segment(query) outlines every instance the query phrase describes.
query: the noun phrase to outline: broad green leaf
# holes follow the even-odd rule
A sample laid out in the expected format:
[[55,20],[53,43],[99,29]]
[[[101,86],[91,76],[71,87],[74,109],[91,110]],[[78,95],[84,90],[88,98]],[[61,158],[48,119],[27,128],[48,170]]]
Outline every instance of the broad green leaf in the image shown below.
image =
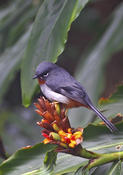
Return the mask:
[[85,168],[82,167],[78,169],[75,173],[75,175],[91,175],[96,169],[96,167],[95,167],[90,170],[89,170]]
[[0,101],[3,96],[3,95],[6,91],[10,82],[11,82],[15,75],[15,73],[18,69],[19,70],[20,63],[23,53],[23,51],[27,43],[27,40],[30,34],[30,30],[28,30],[18,42],[12,47],[8,49],[1,55],[0,68],[0,76],[1,74],[0,83]]
[[[82,173],[82,175],[90,175],[89,172],[89,170],[84,170]],[[81,173],[77,174],[80,175],[80,174]]]
[[41,6],[38,13],[34,23],[30,38],[26,49],[25,52],[21,69],[21,81],[22,95],[23,103],[25,106],[29,106],[33,95],[34,94],[37,83],[36,81],[32,80],[32,76],[34,75],[36,67],[40,62],[44,60],[56,62],[58,56],[63,52],[65,43],[66,43],[67,38],[67,34],[70,28],[71,24],[79,14],[81,10],[86,4],[89,0],[68,0],[60,1],[50,0],[45,0]]
[[56,167],[54,169],[54,174],[58,175],[61,174],[72,172],[75,172],[81,165],[81,167],[86,165],[88,161],[87,160],[83,158],[77,157],[71,155],[63,154],[64,153],[60,154],[62,153],[58,154],[58,157],[56,163]]
[[[84,131],[83,135],[85,140],[92,139],[90,138],[95,138],[96,135],[96,137],[100,136],[101,137],[102,135],[106,136],[106,135],[110,137],[114,137],[116,136],[117,138],[117,133],[116,135],[111,133],[110,130],[105,126],[107,125],[99,124],[95,124],[95,122],[93,123],[88,125],[84,130]],[[123,123],[123,121],[122,121],[117,124],[116,125],[121,133],[122,131],[123,133],[123,127],[122,129]],[[120,133],[118,133],[119,135],[120,137]],[[115,142],[115,139],[114,140]]]
[[89,175],[89,170],[85,169],[82,168],[84,167],[80,167],[75,173],[74,175]]
[[0,42],[0,52],[2,52],[6,49],[8,40],[9,40],[9,31],[11,31],[11,30],[18,22],[22,17],[26,11],[27,10],[28,10],[31,5],[32,1],[30,0],[22,1],[26,3],[19,4],[20,0],[19,0],[16,4],[16,6],[14,8],[14,14],[13,11],[3,18],[3,20],[1,20],[0,25],[0,35],[1,33]]
[[3,8],[1,13],[2,13],[0,17],[0,49],[2,54],[0,56],[1,57],[0,64],[0,71],[1,75],[0,86],[0,100],[6,91],[9,84],[16,74],[14,73],[19,70],[20,61],[22,57],[24,49],[27,44],[27,40],[31,32],[26,30],[29,28],[29,24],[33,22],[32,21],[38,9],[38,7],[37,6],[41,4],[41,1],[36,5],[33,4],[31,0],[17,0],[19,1],[10,2],[9,7],[8,5],[6,9]]
[[84,147],[92,151],[97,151],[101,153],[115,152],[119,151],[123,151],[123,141],[122,137],[123,131],[123,122],[120,122],[122,123],[116,125],[120,132],[116,134],[111,134],[106,127],[107,126],[100,126],[90,125],[85,129],[84,138],[83,147]]
[[0,23],[1,21],[1,20],[9,14],[14,10],[15,10],[15,6],[16,6],[15,0],[11,1],[11,3],[7,6],[6,6],[0,9]]
[[52,145],[44,145],[43,143],[35,145],[31,148],[24,149],[24,148],[18,151],[5,161],[0,165],[0,175],[17,175],[22,174],[28,172],[35,171],[33,170],[40,169],[42,165],[43,166],[44,157],[45,153],[54,149],[54,146]]
[[121,175],[121,161],[117,161],[119,162],[114,162],[110,170],[107,174],[108,175]]
[[[24,5],[24,3],[20,6],[18,6],[18,2],[14,2],[14,5],[13,3],[10,9],[10,6],[8,11],[7,9],[7,14],[5,13],[7,15],[3,15],[3,18],[1,18],[0,23],[0,32],[5,32],[3,31],[8,29],[8,27],[12,27],[11,24],[13,24],[15,20],[15,19],[19,19],[21,17],[20,15],[30,6],[31,2],[31,0],[27,0],[29,1],[26,0],[26,2]],[[12,13],[14,9],[15,13]],[[6,18],[6,20],[3,19]]]
[[68,173],[63,174],[65,175],[74,175],[74,173],[72,172]]
[[[30,22],[31,24],[38,10],[38,7],[36,6],[31,6],[30,8],[29,6],[27,10],[26,8],[25,14],[24,12],[21,16],[20,14],[21,18],[18,19],[15,25],[13,25],[10,29],[8,33],[8,39],[6,43],[6,47],[9,47],[15,43],[22,35],[26,30],[27,27]],[[38,4],[38,5],[39,6],[41,3]]]
[[109,164],[105,164],[97,167],[95,171],[92,175],[104,175],[102,174],[107,175],[107,173],[111,167],[112,165],[112,163],[107,163]]
[[[39,173],[45,175],[54,173],[53,174],[53,175],[63,173],[74,171],[79,168],[82,163],[84,159],[77,157],[65,154],[58,154],[58,158],[56,163],[55,170],[53,171],[48,167],[44,166],[43,162],[45,158],[45,153],[50,151],[54,149],[55,145],[45,145],[41,143],[36,145],[31,148],[23,149],[19,150],[9,158],[0,165],[0,175],[14,175],[25,174],[23,175],[36,174],[36,175]],[[52,163],[54,164],[54,160],[55,160],[56,156],[54,154],[54,159],[53,157],[51,158],[53,161]],[[86,163],[88,162],[84,163],[83,162],[83,167]]]
[[53,175],[52,172],[48,172],[48,170],[44,167],[40,168],[40,169],[29,172],[22,174],[23,175]]
[[[123,21],[122,23],[123,15],[123,3],[121,3],[117,8],[113,14],[111,14],[111,19],[110,23],[100,39],[93,49],[86,54],[84,63],[83,66],[81,60],[77,69],[76,77],[81,83],[84,87],[87,90],[88,94],[94,103],[97,103],[99,95],[102,90],[103,86],[103,79],[104,67],[106,63],[111,57],[112,54],[118,51],[123,48],[123,41],[122,43],[123,34],[122,29],[123,31]],[[81,109],[77,111],[72,111],[71,115],[73,120],[72,122],[75,123],[76,117],[73,116],[77,116],[77,118],[78,122],[82,121],[81,124],[82,126],[87,125],[87,123],[91,121],[93,113],[88,111],[87,109]]]
[[88,161],[86,161],[84,162],[85,159],[78,157],[77,157],[70,155],[62,153],[58,153],[57,161],[56,162],[56,166],[54,168],[53,175],[65,174],[67,175],[67,173],[69,174],[71,172],[75,172],[80,166],[84,166],[86,165]]
[[47,152],[44,160],[44,164],[47,169],[47,170],[52,171],[54,166],[56,162],[57,157],[57,153],[54,151],[49,151],[51,152]]
[[57,153],[53,151],[48,151],[46,154],[46,155],[44,159],[44,167],[43,165],[40,169],[36,170],[31,171],[33,172],[24,173],[23,175],[33,175],[31,174],[36,175],[53,175],[53,168],[55,164],[57,156]]
[[[59,153],[57,158],[56,165],[53,169],[48,169],[50,168],[44,166],[42,161],[44,161],[44,153],[45,153],[52,150],[53,146],[52,145],[48,145],[38,144],[29,149],[23,149],[18,151],[7,160],[3,162],[0,166],[0,171],[1,175],[7,173],[5,174],[16,175],[20,174],[25,173],[25,175],[34,174],[51,174],[55,175],[67,173],[74,172],[80,167],[86,166],[85,165],[89,162],[86,159],[66,154],[62,153]],[[84,142],[82,143],[83,147],[91,151],[102,153],[117,152],[122,151],[123,147],[123,145],[122,132],[117,135],[113,135],[113,134],[107,132],[108,129],[104,126],[97,125],[90,125],[92,126],[87,126],[87,128],[85,128],[84,138]],[[49,157],[45,157],[45,160],[48,164],[48,166],[51,165],[51,168],[54,163],[56,158],[54,155],[53,159],[49,160],[47,158]],[[118,127],[118,128],[123,130],[123,122],[122,122],[116,126]],[[53,154],[50,154],[46,156],[53,156]],[[46,160],[50,161],[48,162]]]

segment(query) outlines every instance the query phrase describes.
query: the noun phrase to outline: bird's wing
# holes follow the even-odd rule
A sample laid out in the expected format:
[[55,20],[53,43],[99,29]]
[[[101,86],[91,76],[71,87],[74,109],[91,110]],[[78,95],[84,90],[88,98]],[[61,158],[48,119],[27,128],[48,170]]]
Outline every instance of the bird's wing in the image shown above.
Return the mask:
[[46,81],[46,85],[52,90],[69,98],[82,104],[88,105],[86,104],[90,103],[91,103],[91,102],[85,90],[78,81],[77,81],[67,72],[64,70],[63,72],[63,69],[59,69],[56,75],[56,72],[52,72],[52,74],[50,74]]
[[59,93],[73,100],[81,103],[82,104],[89,105],[87,104],[91,103],[91,101],[88,96],[86,92],[83,88],[76,85],[71,85],[73,86],[68,86],[60,87],[56,89],[55,88],[55,92]]

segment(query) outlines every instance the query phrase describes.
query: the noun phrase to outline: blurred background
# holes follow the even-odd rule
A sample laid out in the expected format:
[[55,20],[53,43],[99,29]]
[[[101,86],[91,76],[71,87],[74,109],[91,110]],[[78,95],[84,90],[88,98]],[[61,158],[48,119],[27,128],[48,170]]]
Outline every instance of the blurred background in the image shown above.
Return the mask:
[[[35,123],[41,119],[35,112],[33,102],[35,102],[40,93],[38,88],[38,92],[33,99],[31,107],[26,108],[22,105],[21,92],[20,74],[20,70],[19,65],[21,64],[21,60],[23,53],[25,47],[30,33],[31,27],[34,21],[39,8],[42,2],[41,0],[1,0],[0,3],[0,136],[3,142],[6,151],[10,154],[16,150],[20,148],[28,145],[32,145],[40,142],[41,140],[40,128]],[[81,69],[89,52],[99,41],[106,29],[112,19],[113,15],[118,7],[120,7],[122,0],[92,0],[84,9],[81,13],[79,17],[74,21],[68,34],[68,40],[66,44],[64,52],[60,55],[57,63],[69,71],[73,75],[78,76],[77,70]],[[117,84],[121,83],[123,79],[123,49],[117,49],[113,54],[110,54],[106,64],[103,68],[103,74],[104,78],[99,80],[101,81],[101,84],[103,80],[103,89],[99,85],[100,91],[98,97],[108,97],[112,92]],[[123,36],[123,34],[120,36],[119,32],[119,37]],[[83,84],[84,87],[84,81]]]

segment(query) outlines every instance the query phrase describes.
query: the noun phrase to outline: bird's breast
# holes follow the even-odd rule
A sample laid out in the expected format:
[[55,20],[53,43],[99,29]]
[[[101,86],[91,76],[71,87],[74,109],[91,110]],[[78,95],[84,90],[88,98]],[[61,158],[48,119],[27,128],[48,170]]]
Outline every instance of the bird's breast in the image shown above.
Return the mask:
[[68,98],[61,94],[55,92],[45,84],[41,84],[40,86],[41,90],[45,97],[51,101],[55,101],[65,104],[69,104],[69,98]]

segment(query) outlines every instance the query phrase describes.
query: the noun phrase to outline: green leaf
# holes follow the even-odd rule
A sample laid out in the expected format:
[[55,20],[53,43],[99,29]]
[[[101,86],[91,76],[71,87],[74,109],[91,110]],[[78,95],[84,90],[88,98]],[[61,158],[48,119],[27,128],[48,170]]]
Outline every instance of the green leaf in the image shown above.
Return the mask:
[[44,60],[56,62],[58,56],[63,52],[65,43],[66,43],[67,38],[67,34],[70,28],[71,24],[79,14],[81,10],[86,4],[89,0],[64,0],[66,1],[45,0],[41,6],[38,13],[34,23],[31,35],[29,39],[28,45],[25,51],[24,57],[21,69],[21,81],[22,95],[23,103],[25,106],[29,106],[37,84],[36,81],[32,80],[32,76],[34,75],[36,66],[42,61]]
[[114,162],[110,170],[107,175],[121,175],[121,161],[117,161],[119,162]]
[[49,151],[51,152],[47,152],[45,157],[44,164],[48,170],[52,171],[53,169],[54,164],[55,165],[57,157],[57,153],[54,151]]
[[86,162],[84,158],[76,157],[71,155],[63,154],[59,153],[58,156],[56,163],[56,167],[54,169],[54,174],[59,175],[57,174],[62,174],[71,172],[75,172],[81,165],[81,167],[86,165],[88,162],[87,160]]
[[[31,0],[25,0],[27,1],[21,0],[19,0],[17,3],[17,1],[13,3],[15,4],[11,4],[11,9],[10,6],[8,10],[7,8],[7,13],[5,13],[6,15],[7,16],[3,15],[3,17],[0,22],[0,28],[1,26],[0,30],[0,33],[5,31],[6,30],[10,29],[12,26],[13,23],[14,25],[17,19],[19,20],[20,19],[22,14],[26,11],[31,4]],[[25,5],[23,2],[21,5],[19,4],[21,1],[26,2]],[[13,9],[14,11],[16,13],[13,13]],[[4,19],[5,18],[7,19]]]
[[23,36],[15,45],[8,49],[1,55],[0,68],[0,76],[1,74],[0,83],[0,102],[2,98],[7,89],[9,84],[12,80],[14,78],[15,74],[16,71],[19,70],[20,63],[23,53],[24,47],[26,46],[27,42],[27,40],[30,34],[30,30],[28,30]]
[[[42,174],[44,175],[51,174],[55,175],[54,174],[70,172],[74,170],[79,167],[84,159],[78,157],[72,156],[65,154],[59,154],[58,157],[56,164],[56,166],[54,172],[52,172],[52,169],[49,169],[49,164],[52,168],[52,166],[55,162],[56,156],[53,152],[51,154],[50,150],[51,151],[57,146],[48,144],[46,145],[45,145],[41,143],[36,145],[31,148],[23,149],[19,150],[8,159],[1,164],[0,167],[0,175],[14,175],[23,174],[27,175],[34,174]],[[45,166],[43,164],[44,158],[45,160],[45,165],[46,165],[46,161],[48,166]],[[50,154],[47,154],[45,158],[45,152],[50,152]],[[51,158],[51,163],[48,159],[49,159]],[[52,158],[51,156],[55,155]],[[86,163],[82,164],[85,165],[85,164]]]
[[16,5],[15,0],[12,1],[8,4],[10,5],[4,6],[3,5],[3,9],[1,6],[0,11],[0,22],[1,24],[1,20],[9,14],[14,10],[15,10],[15,5],[16,7],[15,3]]
[[[0,22],[0,35],[1,33],[0,41],[1,45],[0,46],[0,52],[3,52],[7,47],[7,43],[9,39],[9,36],[8,35],[11,30],[14,26],[18,24],[18,22],[22,17],[27,10],[28,10],[31,5],[32,1],[31,3],[31,0],[22,1],[26,3],[19,4],[20,0],[16,3],[14,4],[16,4],[13,11],[10,12],[12,13],[8,13],[7,16],[4,17]],[[14,14],[13,12],[14,10]]]
[[89,170],[85,169],[82,168],[84,167],[80,167],[75,173],[75,175],[89,175]]
[[[21,18],[17,20],[16,24],[11,27],[8,33],[8,39],[6,43],[7,46],[6,47],[13,45],[13,43],[15,43],[22,35],[25,31],[29,23],[31,23],[35,16],[38,10],[37,6],[33,6],[31,7],[27,9],[26,9],[25,13],[23,13],[19,16],[21,16]],[[40,5],[39,3],[38,5]]]
[[123,140],[122,136],[123,132],[123,122],[120,123],[115,126],[119,129],[119,133],[115,134],[111,134],[107,127],[106,126],[102,126],[93,124],[89,125],[85,128],[84,134],[84,138],[83,147],[90,150],[91,151],[97,151],[103,153],[107,153],[111,152],[122,151],[123,147]]
[[[123,15],[123,3],[118,6],[114,13],[110,15],[111,20],[110,23],[98,42],[95,46],[96,47],[92,47],[92,50],[87,49],[87,53],[85,57],[85,61],[83,65],[83,60],[81,61],[80,62],[76,72],[77,78],[88,92],[88,94],[94,103],[97,103],[100,94],[103,88],[103,81],[104,67],[107,62],[111,57],[112,54],[118,51],[122,48],[123,48],[123,43],[121,38],[123,38],[123,31],[122,33],[123,25],[123,21],[122,23]],[[90,111],[86,109],[81,109],[77,111],[79,112],[74,111],[73,110],[71,114],[73,121],[71,122],[75,123],[76,117],[73,116],[77,116],[78,121],[79,125],[82,120],[81,125],[84,126],[86,125],[91,121],[93,113]]]
[[83,163],[82,166],[80,166],[77,170],[74,175],[90,175],[95,171],[97,167],[92,168],[90,171],[87,169],[86,170],[86,166],[88,163],[88,161],[86,165],[83,166]]
[[33,175],[31,174],[36,175],[53,175],[53,168],[55,164],[57,156],[57,153],[53,151],[48,151],[46,154],[44,161],[44,167],[43,165],[40,169],[36,170],[26,173],[22,174],[25,175]]
[[34,17],[38,9],[38,5],[40,5],[41,1],[36,5],[33,4],[31,0],[17,0],[19,1],[10,2],[9,6],[6,6],[8,7],[2,9],[2,12],[0,12],[0,48],[1,56],[0,54],[1,59],[0,64],[0,72],[1,76],[0,83],[0,101],[7,89],[11,81],[15,76],[15,72],[19,70],[20,65],[20,61],[22,57],[24,52],[24,48],[25,48],[27,44],[27,40],[30,34],[30,30],[26,30],[31,26],[28,24],[31,24]]
[[[56,159],[56,155],[54,155],[54,152],[49,152],[51,151],[54,149],[53,145],[48,145],[38,144],[29,149],[23,149],[18,151],[2,164],[0,166],[0,175],[5,174],[16,175],[24,173],[27,173],[24,175],[37,174],[51,174],[55,175],[67,173],[74,172],[79,168],[83,168],[88,162],[86,159],[66,154],[60,153],[58,154],[57,161]],[[107,126],[94,125],[90,125],[85,128],[84,138],[84,142],[82,143],[83,147],[91,151],[94,151],[102,153],[107,153],[111,152],[122,151],[123,147],[123,145],[122,132],[117,135],[114,135],[109,132],[106,132],[109,130],[105,127]],[[122,122],[116,126],[118,127],[118,128],[123,130],[123,122]],[[43,154],[47,152],[48,152],[50,153],[47,153],[46,157],[43,156],[45,155]],[[55,162],[55,159],[56,161],[56,165],[54,168],[53,166]],[[44,166],[43,163],[45,157],[45,164],[46,166]]]
[[17,175],[22,174],[24,173],[33,171],[37,169],[40,169],[43,164],[44,156],[47,151],[49,151],[53,150],[55,146],[47,144],[48,145],[44,145],[43,143],[40,143],[30,148],[24,149],[22,149],[18,151],[0,165],[0,175]]

